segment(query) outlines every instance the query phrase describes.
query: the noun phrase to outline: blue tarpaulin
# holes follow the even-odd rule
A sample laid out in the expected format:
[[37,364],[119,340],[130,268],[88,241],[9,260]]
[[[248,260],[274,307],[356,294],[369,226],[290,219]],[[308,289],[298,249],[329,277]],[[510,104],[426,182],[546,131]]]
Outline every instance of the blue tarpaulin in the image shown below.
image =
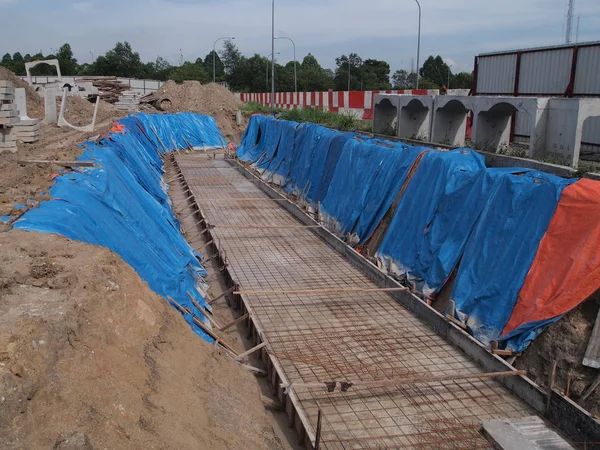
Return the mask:
[[[42,203],[39,208],[30,210],[14,223],[14,228],[62,235],[72,239],[106,247],[120,255],[156,293],[166,298],[170,296],[181,305],[188,308],[199,318],[204,317],[189,299],[188,292],[203,309],[211,310],[200,291],[205,286],[199,278],[207,275],[200,261],[200,256],[190,247],[181,234],[179,224],[173,213],[162,177],[162,165],[160,154],[164,151],[156,133],[168,149],[187,146],[186,142],[195,147],[214,148],[221,147],[225,141],[212,118],[189,113],[173,115],[150,115],[140,114],[120,120],[125,127],[125,133],[112,133],[99,144],[87,142],[82,145],[85,150],[78,159],[94,162],[96,166],[59,176],[50,191],[51,200]],[[185,317],[197,334],[211,340],[190,318]]]
[[[397,198],[397,206],[377,254],[384,270],[406,278],[419,290],[428,296],[438,293],[455,272],[456,277],[451,298],[456,302],[456,317],[466,323],[476,338],[485,343],[499,338],[512,313],[541,241],[553,216],[563,189],[577,180],[568,180],[523,168],[487,169],[480,155],[467,148],[446,152],[363,138],[351,133],[343,133],[311,124],[299,125],[262,117],[253,118],[237,156],[255,162],[268,152],[273,156],[260,165],[265,171],[264,179],[282,184],[290,194],[308,193],[307,200],[313,207],[319,202],[326,227],[333,221],[337,232],[351,235],[350,244],[366,244]],[[517,334],[510,334],[502,341],[510,348],[522,349],[549,322],[533,321]],[[263,144],[256,152],[257,140]]]
[[495,178],[480,216],[467,243],[458,270],[451,298],[455,301],[457,317],[466,323],[477,339],[486,344],[499,338],[512,313],[519,292],[535,257],[540,242],[548,227],[564,188],[577,180],[568,180],[540,172],[528,171],[524,173],[501,173]]
[[484,160],[482,156],[468,149],[461,149],[448,152],[427,151],[422,157],[398,204],[393,218],[378,253],[378,257],[388,261],[389,269],[394,275],[405,277],[427,295],[435,293],[441,289],[460,259],[465,243],[474,223],[477,219],[486,197],[485,177],[486,171]]

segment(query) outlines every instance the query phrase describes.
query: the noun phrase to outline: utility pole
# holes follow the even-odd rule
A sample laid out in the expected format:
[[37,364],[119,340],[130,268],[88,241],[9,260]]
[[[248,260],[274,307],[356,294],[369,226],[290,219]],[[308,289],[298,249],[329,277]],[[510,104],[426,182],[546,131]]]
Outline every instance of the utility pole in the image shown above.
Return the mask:
[[351,60],[350,55],[349,53],[348,60],[348,81],[348,91],[351,91]]
[[271,54],[272,60],[272,78],[271,83],[272,81],[271,90],[271,109],[274,110],[275,104],[275,60],[274,62],[275,54],[275,0],[272,0],[272,56]]
[[417,57],[417,64],[416,85],[416,89],[419,89],[419,74],[420,64],[419,66],[420,58],[420,52],[421,30],[421,6],[418,0],[415,0],[418,6],[418,36]]

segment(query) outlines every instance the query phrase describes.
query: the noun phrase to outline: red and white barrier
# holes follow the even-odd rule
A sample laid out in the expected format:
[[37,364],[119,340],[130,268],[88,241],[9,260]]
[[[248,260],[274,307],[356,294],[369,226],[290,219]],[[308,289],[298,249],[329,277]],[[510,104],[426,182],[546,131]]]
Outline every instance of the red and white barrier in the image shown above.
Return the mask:
[[[422,89],[420,90],[399,90],[377,91],[345,91],[323,92],[281,92],[275,93],[275,107],[278,109],[289,109],[309,107],[315,107],[335,112],[349,112],[363,119],[373,119],[374,94],[381,94],[431,95],[438,95],[440,90],[432,90]],[[267,106],[271,104],[271,93],[240,93],[236,94],[238,99],[244,102],[256,102]]]

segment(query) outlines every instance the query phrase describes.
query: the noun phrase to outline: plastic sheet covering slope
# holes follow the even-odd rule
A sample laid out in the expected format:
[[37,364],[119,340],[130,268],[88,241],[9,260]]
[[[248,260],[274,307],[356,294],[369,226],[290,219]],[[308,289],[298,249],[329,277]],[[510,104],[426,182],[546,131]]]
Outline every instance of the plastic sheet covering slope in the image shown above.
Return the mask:
[[356,138],[347,141],[343,148],[326,196],[322,206],[323,220],[334,223],[336,232],[344,234],[352,232],[352,243],[364,242],[392,203],[405,175],[420,151],[406,152],[404,144],[393,144],[378,140],[361,140]]
[[359,244],[364,244],[371,236],[393,203],[401,188],[406,181],[410,169],[424,148],[410,146],[400,143],[393,143],[377,140],[371,140],[374,144],[387,146],[391,151],[384,155],[385,159],[379,170],[377,175],[367,194],[367,201],[358,219],[354,232],[359,238]]
[[[186,149],[191,146],[196,149],[211,149],[225,147],[227,142],[220,132],[213,117],[200,115],[193,113],[181,113],[177,114],[139,114],[134,116],[150,141],[163,153],[167,150]],[[127,118],[120,121],[125,124],[132,119]]]
[[[119,254],[153,290],[165,298],[169,296],[201,318],[203,317],[188,297],[188,292],[203,309],[210,309],[203,296],[206,286],[199,277],[207,275],[199,260],[200,256],[186,243],[179,230],[179,224],[173,213],[162,177],[161,148],[151,137],[150,123],[159,132],[164,127],[176,127],[171,132],[174,141],[186,139],[192,146],[219,147],[222,138],[212,118],[188,114],[148,116],[141,114],[120,120],[125,126],[124,134],[112,133],[99,144],[88,142],[82,145],[86,150],[78,159],[95,162],[96,166],[59,176],[50,191],[52,199],[31,210],[15,223],[14,227],[25,230],[59,234],[72,239],[106,247]],[[196,333],[210,340],[200,328],[192,322],[192,316],[185,317]]]
[[536,256],[519,296],[511,317],[504,329],[502,340],[510,350],[522,351],[544,328],[577,306],[600,288],[600,182],[582,179],[564,189],[556,210],[548,229],[541,242]]
[[243,161],[250,161],[254,162],[258,157],[254,157],[254,153],[253,151],[260,141],[260,140],[266,138],[263,135],[266,124],[269,119],[263,116],[253,116],[250,120],[241,141],[240,146],[236,149],[236,154],[239,159]]
[[459,319],[465,322],[477,339],[486,344],[499,338],[512,313],[517,297],[532,264],[540,242],[553,216],[563,189],[575,180],[562,179],[542,172],[529,171],[519,174],[506,173],[498,176],[490,190],[487,201],[468,241],[460,262],[451,298],[456,302],[456,313]]
[[447,152],[431,151],[424,154],[419,165],[400,200],[394,216],[377,255],[383,262],[388,272],[400,277],[405,277],[426,295],[432,295],[440,290],[456,266],[461,256],[468,236],[484,204],[489,186],[489,182],[483,157],[469,149],[460,149]]
[[286,185],[286,191],[291,194],[300,195],[306,192],[309,187],[309,178],[311,171],[315,169],[313,160],[317,149],[317,144],[321,139],[322,135],[326,129],[317,125],[306,123],[302,123],[296,129],[294,144],[295,151],[295,159],[290,168],[288,179]]
[[263,168],[268,167],[279,144],[279,140],[281,137],[281,129],[275,120],[267,118],[259,119],[260,116],[256,116],[249,121],[259,120],[258,124],[259,126],[258,140],[254,146],[249,147],[247,151],[242,150],[237,153],[245,155],[240,160],[253,163],[256,168]]
[[[295,148],[296,127],[300,124],[292,121],[279,120],[270,122],[276,129],[275,134],[280,133],[280,138],[275,146],[268,149],[268,158],[265,158],[266,162],[258,167],[265,169],[262,173],[262,179],[279,185],[284,186],[287,182],[292,164],[294,160],[296,147]],[[303,151],[307,149],[299,149],[299,151]]]
[[351,139],[355,135],[352,133],[342,133],[331,130],[326,130],[316,144],[313,165],[308,180],[309,185],[308,198],[314,203],[323,202],[328,192],[330,184],[334,174],[343,149],[347,141]]

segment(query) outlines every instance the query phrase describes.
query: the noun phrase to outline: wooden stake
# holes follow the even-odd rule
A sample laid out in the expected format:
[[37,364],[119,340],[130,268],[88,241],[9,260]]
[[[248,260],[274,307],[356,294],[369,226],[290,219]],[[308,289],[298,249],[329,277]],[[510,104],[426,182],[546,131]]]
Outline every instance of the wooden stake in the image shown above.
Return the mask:
[[596,389],[600,383],[600,375],[598,375],[592,383],[584,393],[581,398],[582,401],[585,401]]
[[315,450],[319,450],[321,438],[322,420],[322,411],[320,408],[318,411],[317,424],[315,436],[315,444],[314,448]]
[[194,315],[186,308],[184,308],[172,298],[170,296],[166,298],[183,314],[192,314],[194,323],[196,324],[206,332],[211,337],[216,340],[218,339],[221,346],[230,352],[237,357],[238,353],[229,345],[219,338],[216,334]]
[[189,292],[186,292],[188,296],[194,305],[199,311],[202,314],[209,320],[209,322],[219,330],[221,328],[220,327],[210,316],[195,300],[191,295]]
[[409,377],[397,379],[392,379],[369,381],[341,381],[302,383],[280,384],[284,388],[309,388],[320,389],[327,388],[328,384],[333,383],[337,385],[345,384],[346,390],[352,387],[360,387],[375,388],[391,386],[399,386],[423,383],[428,383],[446,381],[493,378],[498,377],[520,376],[528,373],[523,370],[518,370],[514,371],[485,373],[476,373],[449,375],[435,376],[429,377],[425,376],[421,377]]
[[149,126],[151,127],[149,127],[156,137],[163,148],[163,149],[165,153],[169,153],[168,149],[166,147],[163,142],[160,138],[152,125]]
[[169,184],[177,180],[182,178],[183,176],[184,175],[180,173],[180,174],[175,177],[172,178],[166,181],[167,184]]
[[281,294],[326,294],[349,293],[358,293],[381,292],[400,292],[409,290],[405,287],[401,287],[399,288],[368,288],[346,289],[331,289],[297,290],[275,290],[253,291],[235,291],[234,294],[239,295],[258,295]]
[[260,344],[245,352],[241,354],[235,358],[237,361],[241,361],[251,354],[267,346],[267,342],[264,342]]
[[235,286],[233,287],[228,289],[220,295],[208,301],[208,304],[212,306],[224,297],[230,294],[238,288]]
[[557,362],[555,359],[553,366],[553,368],[550,375],[549,382],[549,389],[547,399],[546,407],[546,411],[548,411],[550,407],[551,399],[553,393],[553,389],[556,375],[557,366]]
[[247,319],[250,315],[251,314],[247,313],[246,314],[233,321],[219,329],[219,331],[223,332],[230,328]]

